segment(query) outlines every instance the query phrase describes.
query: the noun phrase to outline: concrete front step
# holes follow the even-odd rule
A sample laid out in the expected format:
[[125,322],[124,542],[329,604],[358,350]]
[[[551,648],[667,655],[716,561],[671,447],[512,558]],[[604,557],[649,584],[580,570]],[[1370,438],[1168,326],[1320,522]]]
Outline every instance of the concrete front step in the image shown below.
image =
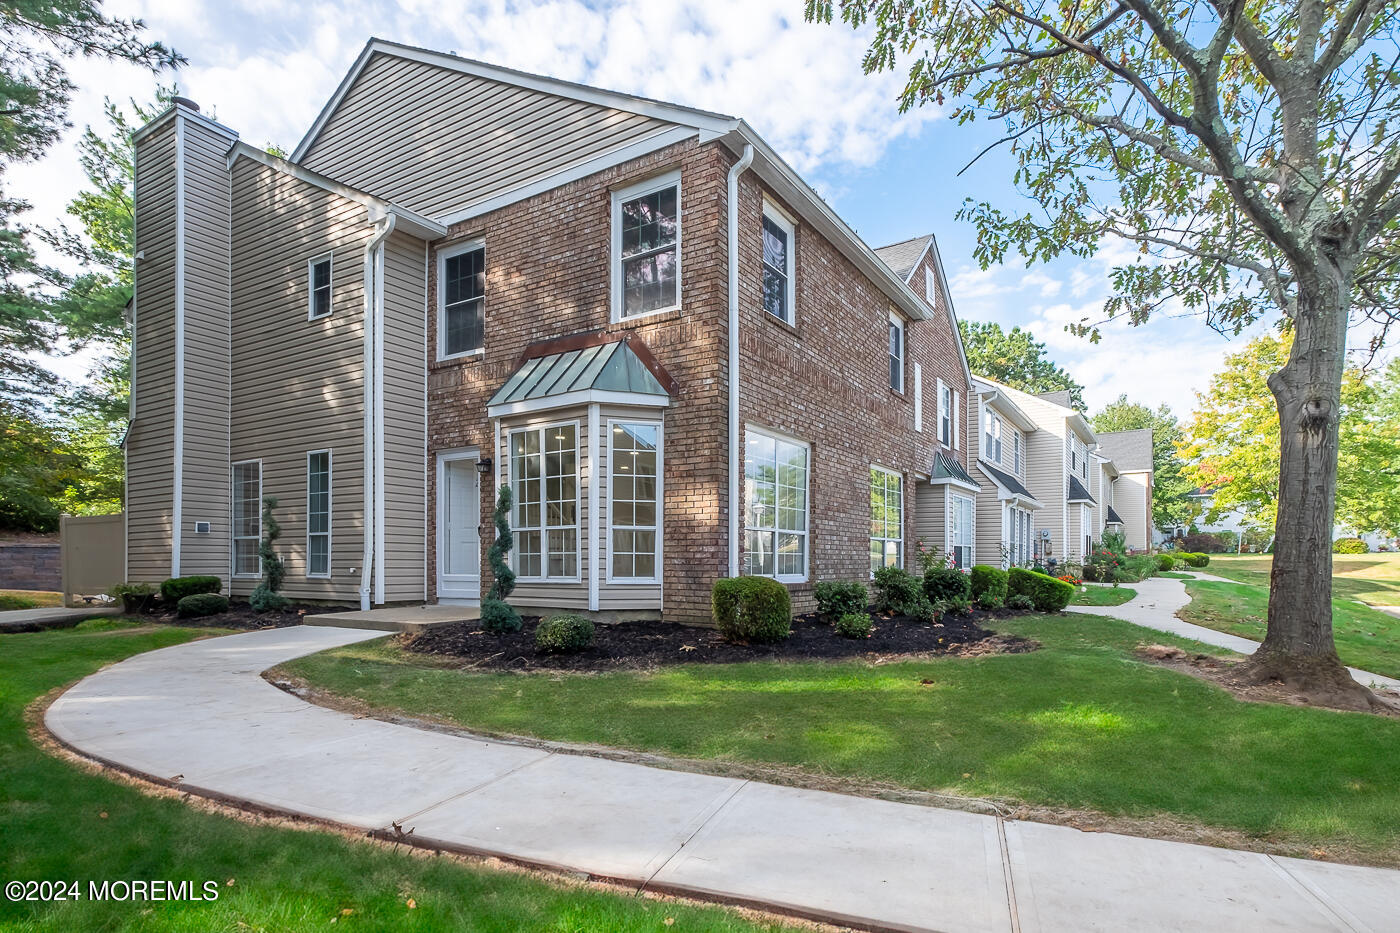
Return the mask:
[[364,611],[356,611],[307,615],[304,620],[307,625],[393,632],[405,632],[414,633],[445,625],[479,619],[480,611],[478,607],[449,606],[444,605],[420,605],[416,606],[388,607]]

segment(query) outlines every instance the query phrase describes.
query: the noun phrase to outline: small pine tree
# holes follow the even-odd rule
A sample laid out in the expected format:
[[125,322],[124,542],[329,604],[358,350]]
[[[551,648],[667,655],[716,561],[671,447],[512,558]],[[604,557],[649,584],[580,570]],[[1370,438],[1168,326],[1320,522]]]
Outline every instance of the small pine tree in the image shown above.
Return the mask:
[[259,545],[259,555],[264,579],[249,597],[249,604],[257,613],[285,608],[290,602],[279,594],[286,573],[285,564],[275,549],[275,543],[280,537],[280,525],[276,520],[273,511],[277,504],[277,498],[269,496],[264,498],[262,515],[263,535]]
[[509,521],[512,504],[512,494],[509,485],[503,485],[499,488],[497,502],[493,515],[495,530],[495,537],[488,551],[488,557],[493,577],[490,593],[482,600],[481,621],[485,629],[499,634],[520,631],[522,624],[519,615],[504,599],[515,589],[516,576],[506,559],[513,545],[513,537]]

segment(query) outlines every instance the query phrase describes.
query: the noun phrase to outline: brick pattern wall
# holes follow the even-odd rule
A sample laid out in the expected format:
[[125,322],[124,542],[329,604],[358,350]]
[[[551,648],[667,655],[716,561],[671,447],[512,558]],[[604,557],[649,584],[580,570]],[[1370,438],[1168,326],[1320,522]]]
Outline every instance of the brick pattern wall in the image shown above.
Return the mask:
[[[663,581],[666,617],[696,621],[709,618],[709,586],[727,567],[725,348],[724,340],[727,293],[723,194],[726,168],[716,145],[702,146],[691,140],[457,225],[438,248],[481,237],[486,249],[485,350],[480,357],[436,363],[436,313],[429,314],[429,463],[440,450],[476,446],[488,457],[495,437],[485,403],[516,366],[522,351],[533,342],[596,329],[641,338],[680,386],[665,416],[665,550]],[[630,322],[610,324],[611,191],[677,167],[681,170],[682,289],[681,310]],[[482,483],[483,593],[491,582],[485,554],[495,534],[489,521],[495,500],[491,482]],[[436,309],[436,255],[431,258],[429,309]],[[436,542],[436,508],[429,508],[429,542]],[[430,545],[429,586],[435,590],[436,554]]]
[[58,543],[50,544],[0,544],[0,589],[55,591],[61,590],[61,548]]

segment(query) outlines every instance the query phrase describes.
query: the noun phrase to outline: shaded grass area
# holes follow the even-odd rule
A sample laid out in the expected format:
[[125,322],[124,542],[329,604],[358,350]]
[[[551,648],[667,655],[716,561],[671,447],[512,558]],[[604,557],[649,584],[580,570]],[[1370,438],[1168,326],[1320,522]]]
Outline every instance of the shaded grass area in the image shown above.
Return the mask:
[[[1338,598],[1333,600],[1334,637],[1338,654],[1344,663],[1370,672],[1400,678],[1400,619],[1352,601]],[[1259,641],[1265,637],[1268,600],[1268,587],[1210,581],[1193,581],[1186,584],[1192,601],[1178,613],[1185,621]]]
[[110,619],[71,630],[0,636],[0,874],[7,880],[81,880],[85,892],[88,879],[162,879],[218,882],[219,898],[212,902],[74,902],[50,904],[0,902],[0,928],[8,931],[423,930],[692,930],[747,931],[779,927],[755,925],[731,911],[641,899],[593,888],[551,883],[523,873],[465,865],[449,858],[421,858],[325,832],[258,826],[192,808],[174,798],[149,796],[51,757],[33,745],[23,723],[23,709],[34,698],[110,662],[143,651],[184,642],[209,630],[115,626]]
[[1073,605],[1098,606],[1114,606],[1121,605],[1137,597],[1137,590],[1124,586],[1097,586],[1089,585],[1080,588],[1073,601]]
[[1400,720],[1243,702],[1200,680],[1141,662],[1132,653],[1140,644],[1167,643],[1202,653],[1217,650],[1106,617],[1029,615],[995,622],[993,628],[1039,640],[1044,649],[1028,654],[890,662],[805,662],[683,666],[646,673],[519,675],[445,669],[402,651],[392,639],[356,645],[296,660],[278,671],[380,708],[440,719],[480,730],[659,752],[691,758],[798,768],[807,773],[966,795],[1003,797],[1033,805],[1094,810],[1134,818],[1171,817],[1291,843],[1343,845],[1393,861],[1400,844],[1400,781]]
[[[1376,605],[1400,606],[1400,553],[1385,552],[1381,553],[1350,555],[1333,555],[1333,583],[1334,597],[1356,600]],[[1272,560],[1271,555],[1211,555],[1211,561],[1205,572],[1243,583],[1268,587]]]

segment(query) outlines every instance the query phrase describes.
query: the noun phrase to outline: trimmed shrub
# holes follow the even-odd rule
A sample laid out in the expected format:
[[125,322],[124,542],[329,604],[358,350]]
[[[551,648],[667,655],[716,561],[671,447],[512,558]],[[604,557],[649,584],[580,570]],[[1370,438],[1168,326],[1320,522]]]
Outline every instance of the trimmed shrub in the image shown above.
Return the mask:
[[593,640],[595,631],[592,621],[578,614],[561,614],[541,621],[537,627],[535,635],[535,643],[537,650],[549,653],[575,653],[583,650],[590,646]]
[[965,615],[970,612],[972,605],[971,601],[964,597],[956,597],[943,601],[940,605],[944,613],[955,615]]
[[1050,576],[1021,568],[1013,568],[1009,573],[1009,588],[1012,593],[1023,595],[1030,598],[1035,609],[1042,612],[1058,612],[1063,610],[1074,597],[1075,587],[1068,583]]
[[791,610],[790,597],[786,587],[771,578],[752,576],[717,579],[712,590],[712,615],[721,634],[727,641],[743,643],[770,643],[780,641],[788,637],[791,631]]
[[876,610],[918,618],[927,618],[932,612],[930,601],[926,598],[919,578],[897,567],[884,567],[874,572],[873,581]]
[[260,583],[249,597],[249,605],[255,611],[260,613],[284,609],[291,605],[291,601],[269,588],[268,584]]
[[954,568],[940,568],[932,571],[925,576],[923,583],[924,593],[931,602],[935,603],[952,599],[968,599],[971,595],[971,587],[969,576]]
[[484,630],[496,634],[505,634],[519,631],[522,627],[522,622],[516,610],[501,599],[486,595],[481,601],[480,614],[480,622]]
[[865,585],[858,582],[836,581],[822,581],[815,586],[815,597],[819,614],[824,618],[835,619],[847,614],[864,612],[869,604],[869,595]]
[[1209,556],[1205,554],[1188,552],[1183,551],[1176,554],[1176,559],[1191,567],[1195,568],[1206,567],[1209,563]]
[[177,604],[177,615],[184,618],[209,616],[225,612],[229,609],[229,602],[227,598],[217,593],[204,592],[186,596],[180,599]]
[[838,617],[835,623],[836,634],[842,637],[854,639],[860,639],[869,638],[873,630],[873,623],[868,613],[862,612],[847,612]]
[[1190,553],[1222,553],[1229,547],[1227,541],[1213,533],[1200,532],[1188,534],[1177,541],[1179,548]]
[[169,578],[160,584],[160,594],[163,601],[169,604],[177,604],[185,597],[198,594],[218,594],[223,587],[220,577],[209,575]]
[[1159,572],[1167,572],[1172,571],[1176,563],[1174,559],[1171,555],[1163,554],[1157,555],[1157,568]]
[[[1007,594],[1008,586],[1008,572],[991,565],[977,565],[972,567],[969,576],[970,594],[984,608],[993,608],[1002,604]],[[991,598],[993,605],[989,606],[983,604],[983,596]]]
[[1005,603],[1006,608],[1019,611],[1030,611],[1034,609],[1034,603],[1030,596],[1018,593],[1014,593],[1007,596]]
[[121,600],[124,612],[128,614],[136,614],[144,612],[149,608],[157,589],[150,583],[121,583],[113,586],[110,591],[111,596]]
[[1333,553],[1344,554],[1364,554],[1369,552],[1369,548],[1363,539],[1359,537],[1345,537],[1335,540],[1332,547]]

